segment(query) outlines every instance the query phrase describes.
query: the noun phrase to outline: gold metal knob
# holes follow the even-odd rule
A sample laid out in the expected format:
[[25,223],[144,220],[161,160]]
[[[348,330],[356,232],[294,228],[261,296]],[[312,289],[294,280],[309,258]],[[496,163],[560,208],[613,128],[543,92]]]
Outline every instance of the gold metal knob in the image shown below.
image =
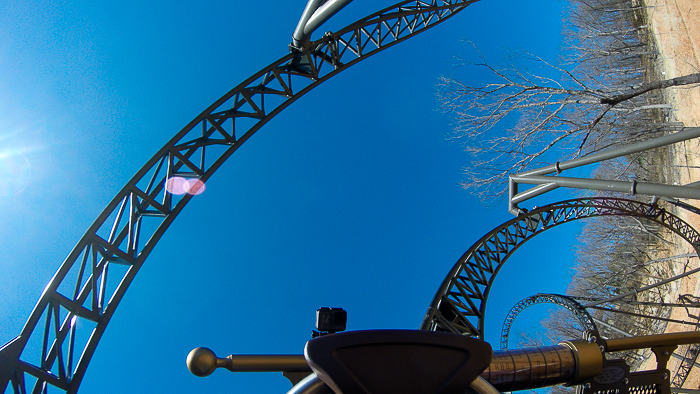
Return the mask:
[[217,358],[214,352],[207,348],[199,347],[194,349],[188,354],[186,364],[191,373],[202,378],[209,375],[217,368]]
[[197,376],[202,377],[212,374],[217,368],[225,368],[233,372],[271,372],[275,371],[284,372],[306,372],[311,373],[311,369],[307,363],[303,355],[231,355],[225,358],[218,358],[212,350],[203,347],[199,347],[192,350],[187,357],[187,366],[191,373]]

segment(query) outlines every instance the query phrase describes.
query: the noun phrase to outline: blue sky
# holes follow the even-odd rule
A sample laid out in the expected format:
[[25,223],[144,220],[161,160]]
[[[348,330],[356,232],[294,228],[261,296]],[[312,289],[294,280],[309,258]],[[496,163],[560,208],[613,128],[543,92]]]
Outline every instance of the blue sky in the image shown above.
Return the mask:
[[[313,327],[317,307],[342,306],[349,312],[348,329],[417,328],[437,287],[454,262],[484,233],[511,218],[503,205],[489,211],[458,186],[467,157],[458,144],[446,142],[451,120],[437,110],[435,87],[438,75],[451,73],[456,56],[470,53],[469,39],[495,63],[511,48],[522,48],[554,61],[559,54],[562,0],[545,0],[533,3],[482,0],[440,26],[358,64],[309,93],[268,124],[230,158],[169,229],[130,288],[101,340],[80,391],[85,393],[158,392],[201,392],[224,389],[286,392],[290,385],[281,375],[216,373],[205,379],[193,377],[183,364],[190,349],[206,345],[222,357],[231,353],[301,353]],[[0,179],[0,238],[0,343],[16,337],[49,279],[90,224],[133,174],[171,137],[212,102],[259,69],[285,54],[304,2],[245,2],[126,1],[111,3],[69,0],[60,3],[16,0],[0,3]],[[502,270],[490,300],[487,339],[497,347],[502,319],[515,302],[537,292],[564,292],[574,227],[547,234],[526,247]],[[390,4],[356,0],[320,30],[334,30]],[[542,255],[543,246],[553,251]]]

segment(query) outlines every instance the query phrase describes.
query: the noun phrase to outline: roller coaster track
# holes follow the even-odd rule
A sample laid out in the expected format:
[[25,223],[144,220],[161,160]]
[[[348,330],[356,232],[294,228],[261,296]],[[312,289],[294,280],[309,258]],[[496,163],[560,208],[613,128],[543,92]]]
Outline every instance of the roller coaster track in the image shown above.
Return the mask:
[[421,329],[452,332],[483,339],[487,300],[495,278],[505,262],[520,246],[542,232],[568,222],[581,219],[602,216],[630,216],[652,221],[677,234],[693,246],[696,252],[700,252],[700,234],[686,222],[658,206],[625,199],[601,198],[567,200],[541,207],[521,215],[495,228],[480,239],[457,261],[442,283],[432,301],[421,325]]
[[509,336],[512,325],[519,314],[524,310],[534,305],[546,303],[558,305],[563,307],[570,311],[585,330],[597,330],[596,324],[591,316],[583,306],[573,298],[558,294],[536,294],[536,295],[525,298],[512,307],[507,316],[502,327],[500,349],[504,350],[508,349]]
[[[192,194],[174,195],[166,190],[166,183],[173,178],[197,179],[205,183],[237,149],[270,120],[295,101],[331,77],[374,54],[399,43],[444,21],[478,0],[442,0],[420,1],[413,0],[401,2],[375,13],[333,33],[328,33],[302,50],[295,50],[256,73],[215,102],[180,131],[143,166],[114,198],[78,242],[45,289],[19,336],[0,348],[0,390],[5,393],[10,383],[14,393],[41,393],[52,387],[68,393],[77,392],[96,347],[126,290],[163,234],[192,198]],[[31,337],[39,335],[42,346],[39,355],[27,350],[27,344]],[[88,340],[81,342],[75,334],[79,324],[93,328]],[[123,266],[125,270],[108,270],[116,265]],[[114,289],[108,288],[108,283],[118,283]]]

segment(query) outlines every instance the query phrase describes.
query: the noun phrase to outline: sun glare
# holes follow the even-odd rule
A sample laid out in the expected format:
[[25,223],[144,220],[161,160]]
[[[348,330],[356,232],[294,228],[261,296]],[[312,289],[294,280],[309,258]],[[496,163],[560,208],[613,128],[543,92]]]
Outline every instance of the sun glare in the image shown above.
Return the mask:
[[26,187],[28,183],[30,175],[30,164],[26,157],[19,151],[7,150],[0,150],[0,196],[10,196],[20,194]]

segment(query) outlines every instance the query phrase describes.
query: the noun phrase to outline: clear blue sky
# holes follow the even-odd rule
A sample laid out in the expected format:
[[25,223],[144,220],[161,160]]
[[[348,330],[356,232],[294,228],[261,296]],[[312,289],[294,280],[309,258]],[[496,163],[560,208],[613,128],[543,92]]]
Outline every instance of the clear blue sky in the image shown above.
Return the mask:
[[[342,306],[349,312],[348,329],[417,328],[433,295],[447,271],[469,246],[486,232],[511,217],[503,206],[488,211],[458,185],[467,159],[457,143],[446,143],[450,119],[438,112],[435,88],[439,74],[451,73],[454,56],[470,52],[463,40],[472,40],[487,57],[497,62],[508,48],[522,48],[554,61],[559,54],[562,0],[546,0],[535,2],[482,0],[444,24],[354,66],[299,100],[255,135],[217,173],[169,229],[126,294],[97,349],[82,386],[82,393],[245,391],[283,393],[291,387],[281,375],[216,373],[209,378],[196,378],[185,369],[184,358],[193,347],[208,346],[222,357],[231,353],[301,353],[313,327],[315,311],[320,306]],[[246,2],[124,1],[109,3],[74,0],[59,2],[12,0],[0,3],[0,265],[0,343],[16,337],[47,282],[87,228],[117,192],[162,145],[209,104],[260,68],[284,55],[305,2]],[[564,292],[573,229],[562,229],[522,250],[502,272],[489,303],[490,323],[486,338],[497,347],[502,319],[515,302],[537,292]],[[332,30],[393,3],[357,0],[321,30]]]

